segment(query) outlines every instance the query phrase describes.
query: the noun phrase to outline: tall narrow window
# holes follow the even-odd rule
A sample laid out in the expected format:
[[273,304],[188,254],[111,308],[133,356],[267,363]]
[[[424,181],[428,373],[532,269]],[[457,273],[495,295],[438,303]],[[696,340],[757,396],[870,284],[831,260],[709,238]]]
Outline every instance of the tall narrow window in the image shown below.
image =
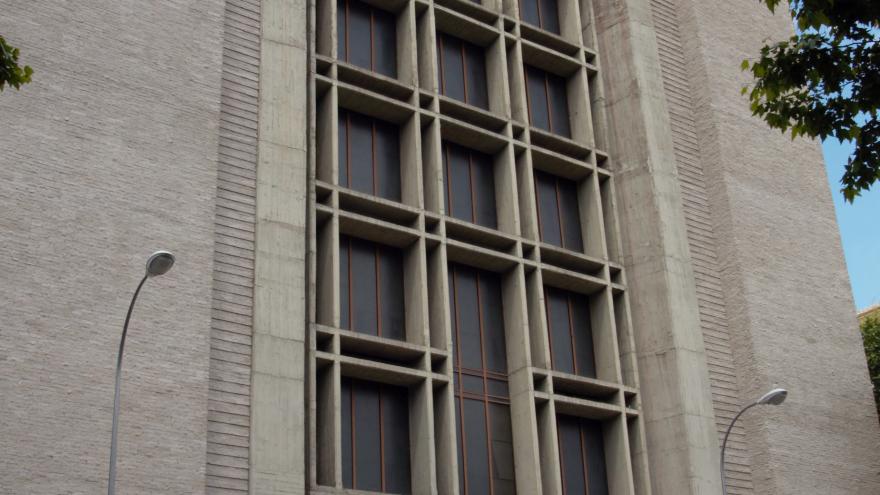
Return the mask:
[[501,282],[498,275],[458,264],[449,264],[450,297],[453,325],[454,380],[456,408],[460,494],[465,495],[515,495],[515,482],[513,466],[512,434],[507,377],[506,345],[504,333]]
[[560,30],[557,0],[520,0],[520,10],[522,19],[528,23],[539,27],[544,30],[559,34]]
[[583,244],[578,199],[577,184],[573,181],[554,176],[545,172],[536,170],[535,175],[536,198],[540,237],[543,242],[574,251],[583,251]]
[[408,392],[403,388],[343,377],[341,384],[341,406],[342,430],[341,439],[343,484],[345,488],[397,494],[409,494],[411,490]]
[[545,285],[545,296],[547,319],[553,369],[569,373],[596,378],[594,349],[590,317],[589,300],[587,296],[551,287]]
[[338,55],[339,59],[390,77],[396,77],[396,19],[392,13],[373,7],[359,0],[337,0],[338,40]]
[[399,201],[401,197],[401,185],[399,143],[399,128],[393,124],[340,108],[338,117],[339,135],[339,183],[344,187],[392,200]]
[[530,124],[535,127],[566,137],[570,137],[570,128],[566,82],[565,78],[528,65],[525,66],[528,105]]
[[487,109],[489,105],[485,59],[485,52],[483,48],[447,34],[438,32],[437,36],[440,86],[441,93],[450,97],[481,108]]
[[445,192],[445,205],[447,214],[454,217],[494,229],[497,225],[497,218],[494,181],[494,164],[491,156],[449,142],[443,141],[443,157]]
[[557,424],[560,461],[563,489],[563,495],[608,495],[608,488],[603,436],[601,423],[597,421],[562,415],[557,415]]
[[340,235],[340,304],[341,324],[343,328],[366,334],[400,340],[405,340],[405,320],[403,268],[402,253],[397,249],[346,236]]

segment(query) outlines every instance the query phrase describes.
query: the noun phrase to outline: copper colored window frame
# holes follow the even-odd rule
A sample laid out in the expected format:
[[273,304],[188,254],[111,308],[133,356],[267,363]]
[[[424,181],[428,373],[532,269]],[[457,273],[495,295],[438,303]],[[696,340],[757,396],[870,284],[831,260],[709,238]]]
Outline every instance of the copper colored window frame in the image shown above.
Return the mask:
[[[550,73],[541,69],[535,67],[528,64],[524,64],[524,82],[527,101],[527,112],[530,126],[543,130],[532,123],[532,104],[533,96],[530,91],[528,82],[529,78],[529,71],[537,71],[541,73],[543,81],[544,91],[544,100],[546,104],[548,120],[548,132],[559,135],[563,137],[570,138],[571,133],[570,124],[569,122],[569,131],[565,134],[559,133],[554,130],[553,109],[549,92],[549,85]],[[571,117],[570,112],[566,111],[566,118],[570,120]],[[567,88],[565,90],[567,96]]]
[[[507,382],[508,374],[486,370],[485,337],[483,330],[483,308],[481,303],[480,286],[480,269],[475,269],[477,306],[479,320],[481,360],[483,368],[479,370],[461,367],[461,337],[459,323],[459,308],[457,284],[457,264],[450,262],[449,267],[452,277],[452,291],[455,309],[453,328],[455,335],[455,343],[453,367],[453,375],[458,378],[458,387],[454,389],[454,396],[458,398],[459,436],[462,442],[459,446],[462,453],[462,459],[464,478],[461,482],[465,492],[460,495],[483,495],[485,494],[470,494],[468,483],[467,450],[463,442],[465,437],[464,424],[464,400],[475,400],[483,402],[487,449],[489,493],[485,495],[494,495],[492,432],[491,420],[489,414],[489,404],[494,403],[509,406],[509,395],[505,397],[493,396],[488,393],[488,379]],[[483,393],[464,392],[462,375],[481,377],[483,382]]]
[[[346,289],[348,296],[348,323],[340,321],[340,327],[355,332],[360,332],[355,328],[354,321],[354,300],[352,260],[352,241],[359,238],[347,235],[343,235],[346,241],[347,261],[347,285]],[[376,336],[383,337],[382,326],[381,270],[380,269],[380,244],[370,241],[363,241],[370,243],[373,248],[375,277],[376,311]],[[404,337],[407,332],[404,325]],[[340,250],[343,248],[340,244]],[[369,333],[361,332],[369,335]]]
[[[581,239],[581,246],[579,250],[574,247],[567,246],[565,232],[565,223],[563,220],[563,211],[567,211],[562,208],[560,197],[561,196],[559,184],[560,180],[566,180],[549,173],[536,169],[534,173],[535,193],[535,200],[538,225],[539,237],[542,242],[553,245],[553,244],[544,240],[544,226],[541,217],[540,194],[538,188],[538,174],[541,173],[553,178],[554,182],[555,199],[557,218],[559,225],[560,247],[572,251],[579,252],[583,251],[584,245],[583,232],[579,232],[578,235]],[[580,204],[580,198],[577,189],[577,183],[575,183],[575,190],[576,194],[575,199],[578,204]],[[577,224],[581,225],[580,212],[574,212],[578,217]]]

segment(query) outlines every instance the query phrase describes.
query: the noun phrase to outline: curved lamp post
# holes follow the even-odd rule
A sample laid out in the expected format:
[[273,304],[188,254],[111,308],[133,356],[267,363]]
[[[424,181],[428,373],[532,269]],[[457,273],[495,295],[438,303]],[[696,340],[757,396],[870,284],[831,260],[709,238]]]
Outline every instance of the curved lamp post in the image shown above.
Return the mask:
[[723,494],[727,495],[725,474],[724,470],[725,464],[725,454],[728,437],[734,425],[741,415],[753,407],[760,405],[778,405],[785,401],[787,394],[787,389],[776,388],[768,392],[755,402],[745,407],[736,415],[727,429],[724,438],[721,450],[721,459],[720,464],[722,487]]
[[147,259],[145,273],[132,297],[125,320],[118,352],[115,379],[114,407],[113,412],[110,456],[108,490],[108,495],[115,495],[117,436],[120,399],[121,371],[124,345],[131,314],[140,291],[147,279],[167,273],[173,266],[175,259],[172,253],[165,251],[157,251]]

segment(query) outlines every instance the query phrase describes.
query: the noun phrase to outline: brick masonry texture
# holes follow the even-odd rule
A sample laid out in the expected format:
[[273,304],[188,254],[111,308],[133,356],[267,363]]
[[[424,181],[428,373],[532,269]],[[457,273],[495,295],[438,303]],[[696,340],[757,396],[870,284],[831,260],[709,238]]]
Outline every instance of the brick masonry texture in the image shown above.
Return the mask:
[[208,415],[206,492],[212,494],[248,493],[249,468],[251,380],[253,313],[255,208],[259,90],[260,2],[256,0],[228,0],[225,4],[221,103],[215,231],[210,371]]
[[773,16],[756,4],[718,0],[677,0],[679,27],[689,77],[701,160],[706,180],[733,353],[742,398],[753,400],[775,384],[791,391],[784,406],[753,412],[743,417],[756,494],[880,494],[880,435],[831,200],[818,143],[791,139],[767,128],[766,124],[752,117],[740,89],[749,79],[739,70],[738,61],[756,55],[764,39],[789,37],[793,29],[786,13]]
[[119,448],[118,492],[129,494],[204,494],[212,278],[220,97],[223,3],[170,0],[159,3],[110,0],[76,2],[0,1],[0,32],[22,50],[24,61],[35,68],[34,82],[20,92],[6,90],[0,98],[0,367],[0,494],[95,494],[106,490],[115,360],[124,315],[149,253],[158,248],[173,250],[179,261],[170,274],[147,282],[134,311],[124,361]]
[[[659,54],[682,196],[689,250],[693,266],[701,326],[708,364],[716,424],[721,443],[727,427],[742,406],[731,346],[724,297],[718,265],[716,242],[704,172],[701,161],[689,79],[682,45],[675,0],[652,0],[651,4]],[[752,494],[751,468],[743,424],[738,423],[732,431],[728,442],[725,471],[730,494]]]

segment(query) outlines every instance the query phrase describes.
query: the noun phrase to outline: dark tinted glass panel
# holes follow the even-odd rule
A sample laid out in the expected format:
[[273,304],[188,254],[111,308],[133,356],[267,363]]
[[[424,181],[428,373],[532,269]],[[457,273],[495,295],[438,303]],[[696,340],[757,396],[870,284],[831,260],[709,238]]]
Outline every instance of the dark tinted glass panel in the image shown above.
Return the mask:
[[538,0],[521,0],[520,5],[521,12],[520,13],[524,21],[536,26],[541,26],[538,8]]
[[540,27],[548,31],[555,33],[560,33],[559,18],[558,13],[557,0],[538,0],[541,13],[541,23]]
[[445,143],[444,162],[446,166],[447,202],[447,210],[451,216],[468,221],[473,221],[473,198],[471,191],[469,154],[465,148],[449,143]]
[[457,324],[460,367],[475,369],[482,369],[481,342],[477,294],[477,275],[475,270],[459,265],[455,265],[454,272],[454,280],[457,314]]
[[403,263],[402,254],[399,250],[387,247],[378,248],[379,255],[379,305],[381,312],[381,336],[405,341],[404,300]]
[[371,35],[370,8],[364,4],[356,0],[348,0],[348,47],[347,51],[348,57],[347,61],[355,65],[368,69],[372,69],[371,50]]
[[509,398],[509,391],[508,382],[501,380],[487,379],[487,394],[499,398]]
[[337,4],[338,34],[338,58],[355,65],[393,77],[396,75],[396,20],[394,15],[386,11],[372,7],[358,0],[338,0]]
[[346,11],[347,0],[337,0],[337,28],[338,32],[337,41],[337,54],[339,59],[344,60],[348,60],[347,47],[348,28],[347,21],[348,17]]
[[539,171],[535,171],[535,181],[540,228],[541,241],[558,246],[562,247],[562,241],[560,233],[560,226],[556,190],[556,182],[554,177],[546,173]]
[[547,98],[547,92],[545,74],[544,72],[529,66],[526,66],[527,87],[530,122],[532,126],[550,131],[550,119]]
[[577,365],[577,373],[583,376],[596,377],[594,350],[590,319],[589,300],[587,296],[571,293],[569,293],[570,301],[572,332],[575,347],[574,351]]
[[353,457],[355,466],[353,487],[360,489],[378,491],[382,490],[381,481],[380,431],[378,427],[380,423],[380,414],[378,386],[374,383],[357,381],[352,388],[354,443]]
[[496,201],[495,196],[494,173],[494,165],[491,157],[482,153],[471,151],[471,165],[475,203],[474,220],[477,224],[493,228],[497,227]]
[[441,90],[444,95],[457,99],[465,102],[464,70],[461,40],[441,33],[437,38],[441,44],[441,59],[442,71]]
[[504,332],[502,300],[500,280],[497,275],[482,271],[479,275],[480,300],[483,332],[484,351],[486,360],[485,368],[490,371],[506,374],[507,372],[505,336]]
[[352,407],[351,396],[352,392],[351,383],[348,379],[343,379],[341,383],[341,439],[342,471],[343,485],[349,487],[353,487],[353,472],[354,466],[352,456]]
[[494,171],[494,164],[491,156],[448,142],[443,142],[443,148],[444,180],[446,192],[445,199],[447,214],[460,219],[492,228],[497,227],[497,218],[495,198]]
[[547,85],[549,102],[551,109],[551,131],[556,134],[568,137],[570,133],[567,96],[566,81],[563,77],[547,73]]
[[489,412],[491,431],[492,459],[492,473],[494,489],[494,495],[515,495],[515,479],[512,440],[512,430],[509,406],[504,404],[489,403]]
[[589,495],[587,491],[587,478],[583,468],[587,465],[584,461],[579,420],[573,417],[559,415],[557,422],[557,429],[561,470],[563,481],[564,495]]
[[341,444],[343,485],[347,488],[394,493],[410,493],[409,432],[408,395],[406,389],[343,377],[341,382],[342,402],[341,406],[342,434]]
[[364,193],[376,195],[399,202],[401,195],[399,129],[396,125],[340,108],[339,115],[339,184]]
[[582,430],[586,452],[590,495],[608,495],[608,490],[607,477],[602,426],[600,422],[588,420],[582,420]]
[[348,186],[353,189],[373,195],[374,174],[373,169],[373,127],[371,118],[352,112],[347,112],[349,135],[349,153]]
[[483,378],[477,376],[462,374],[460,379],[461,385],[461,390],[466,393],[470,393],[482,395],[484,392],[484,385]]
[[577,189],[577,184],[573,181],[562,179],[557,179],[559,195],[562,233],[564,248],[577,251],[583,251],[583,244],[582,240]]
[[382,386],[382,393],[383,441],[385,484],[384,491],[388,493],[410,493],[411,489],[410,473],[408,396],[405,390],[397,387]]
[[473,44],[465,42],[465,66],[467,94],[467,103],[476,106],[487,109],[489,105],[485,61],[485,53],[483,48]]
[[375,138],[375,157],[376,189],[374,194],[384,198],[399,201],[401,196],[399,145],[399,132],[397,127],[391,124],[375,120],[376,133]]
[[490,494],[489,485],[489,460],[487,442],[487,434],[485,418],[486,414],[484,402],[467,399],[463,399],[462,404],[463,409],[464,431],[463,440],[467,455],[466,463],[467,467],[467,486],[469,494]]
[[457,394],[455,400],[456,431],[457,447],[459,479],[459,495],[465,495],[465,463],[463,455],[463,446],[462,431],[464,427],[461,412],[462,408],[461,403],[462,400]]
[[552,364],[554,369],[569,373],[575,373],[574,363],[571,342],[570,324],[568,300],[564,291],[548,287],[545,290],[545,299],[547,306],[547,317],[550,336],[550,344],[552,356]]
[[374,62],[373,70],[390,77],[395,77],[396,73],[396,21],[394,15],[388,12],[377,9],[373,9],[373,26],[374,46],[373,50]]
[[376,257],[375,246],[371,243],[357,239],[350,238],[351,292],[349,295],[351,303],[352,321],[352,326],[351,330],[372,335],[378,335],[378,318],[376,303]]

